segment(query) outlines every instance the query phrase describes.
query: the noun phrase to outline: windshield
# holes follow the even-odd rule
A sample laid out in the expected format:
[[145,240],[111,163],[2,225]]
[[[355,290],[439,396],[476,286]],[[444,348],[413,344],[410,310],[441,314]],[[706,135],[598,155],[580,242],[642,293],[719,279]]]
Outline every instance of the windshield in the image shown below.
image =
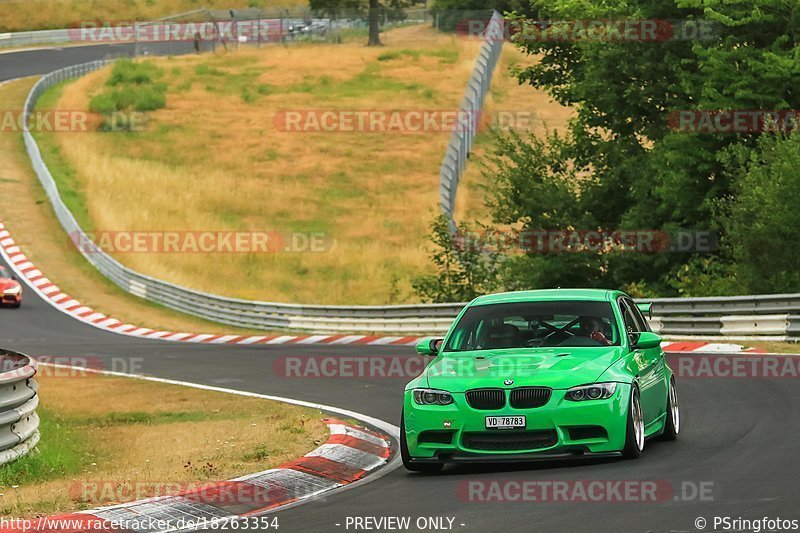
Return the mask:
[[0,266],[0,278],[11,278],[12,276],[10,272],[3,266]]
[[620,345],[620,336],[610,302],[596,301],[540,301],[532,302],[480,305],[469,308],[464,314],[450,337],[443,351],[450,352],[512,348],[616,346]]

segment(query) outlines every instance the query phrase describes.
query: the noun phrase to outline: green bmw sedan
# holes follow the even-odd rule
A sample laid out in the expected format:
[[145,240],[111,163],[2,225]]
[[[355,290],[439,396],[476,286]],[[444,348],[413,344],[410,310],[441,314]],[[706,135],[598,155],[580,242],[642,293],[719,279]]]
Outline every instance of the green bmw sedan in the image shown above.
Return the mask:
[[401,421],[401,455],[406,469],[421,472],[437,472],[447,463],[532,460],[596,456],[640,457],[648,438],[676,439],[681,424],[674,375],[665,359],[660,337],[651,331],[642,311],[649,314],[649,304],[635,304],[630,297],[620,291],[589,289],[555,289],[494,294],[476,298],[463,309],[443,339],[423,339],[416,347],[418,354],[432,358],[425,371],[406,386]]

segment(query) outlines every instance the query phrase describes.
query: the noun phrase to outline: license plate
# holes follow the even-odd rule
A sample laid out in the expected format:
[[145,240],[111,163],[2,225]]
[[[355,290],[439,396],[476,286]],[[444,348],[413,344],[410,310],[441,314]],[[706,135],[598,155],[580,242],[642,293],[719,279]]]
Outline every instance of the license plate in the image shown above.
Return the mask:
[[526,416],[485,416],[485,425],[486,429],[509,429],[526,428]]

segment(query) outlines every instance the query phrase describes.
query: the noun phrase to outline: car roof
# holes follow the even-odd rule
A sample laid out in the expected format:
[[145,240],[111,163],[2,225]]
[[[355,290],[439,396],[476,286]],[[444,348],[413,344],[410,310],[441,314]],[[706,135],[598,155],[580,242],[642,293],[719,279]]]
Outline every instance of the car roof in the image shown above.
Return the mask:
[[604,289],[558,288],[560,289],[550,289],[519,291],[499,293],[481,296],[472,301],[470,305],[480,305],[532,301],[586,300],[587,301],[612,301],[617,297],[624,294],[620,291]]

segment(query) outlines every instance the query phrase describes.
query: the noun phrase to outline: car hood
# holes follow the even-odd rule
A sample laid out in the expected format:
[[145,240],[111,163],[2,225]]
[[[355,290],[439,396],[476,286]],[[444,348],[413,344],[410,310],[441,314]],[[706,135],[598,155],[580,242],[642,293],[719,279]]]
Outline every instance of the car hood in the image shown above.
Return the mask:
[[0,278],[0,292],[1,292],[6,289],[12,288],[18,286],[19,284],[18,282],[10,278]]
[[[563,389],[578,385],[595,382],[611,364],[623,354],[623,347],[582,347],[578,348],[545,349],[537,348],[486,350],[443,354],[427,367],[425,373],[429,387],[454,392],[463,392],[471,388],[488,387],[546,386],[556,389]],[[505,380],[514,380],[512,385],[504,385]]]

